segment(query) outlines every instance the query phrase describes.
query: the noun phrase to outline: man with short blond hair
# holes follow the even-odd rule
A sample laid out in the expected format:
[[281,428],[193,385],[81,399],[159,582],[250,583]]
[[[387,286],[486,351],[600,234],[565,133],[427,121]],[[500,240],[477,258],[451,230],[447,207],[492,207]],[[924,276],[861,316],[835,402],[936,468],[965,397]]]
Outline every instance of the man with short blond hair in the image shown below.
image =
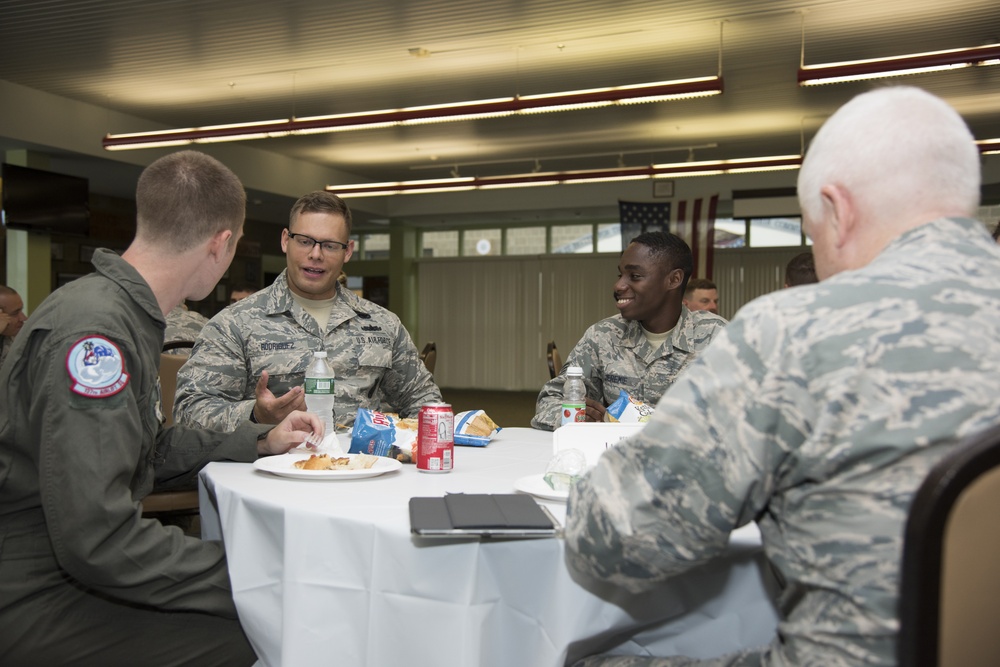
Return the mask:
[[0,663],[7,667],[42,665],[251,665],[257,660],[236,616],[223,545],[186,536],[180,529],[143,516],[141,502],[153,489],[172,489],[193,483],[199,469],[214,459],[250,462],[261,456],[285,452],[324,427],[315,416],[296,411],[274,429],[249,424],[231,434],[163,426],[158,371],[167,312],[184,299],[207,297],[230,264],[243,228],[246,195],[237,176],[215,159],[196,151],[181,151],[155,160],[140,176],[136,194],[137,224],[135,238],[122,255],[100,248],[93,255],[95,271],[56,290],[33,312],[0,373]]

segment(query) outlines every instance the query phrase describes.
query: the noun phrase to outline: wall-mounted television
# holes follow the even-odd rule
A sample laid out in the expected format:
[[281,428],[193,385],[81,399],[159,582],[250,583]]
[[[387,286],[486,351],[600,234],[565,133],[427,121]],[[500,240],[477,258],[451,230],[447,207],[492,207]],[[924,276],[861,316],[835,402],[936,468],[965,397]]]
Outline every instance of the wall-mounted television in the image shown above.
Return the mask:
[[81,236],[88,236],[90,219],[89,200],[89,181],[83,178],[4,163],[0,167],[0,191],[2,195],[2,224],[7,228]]

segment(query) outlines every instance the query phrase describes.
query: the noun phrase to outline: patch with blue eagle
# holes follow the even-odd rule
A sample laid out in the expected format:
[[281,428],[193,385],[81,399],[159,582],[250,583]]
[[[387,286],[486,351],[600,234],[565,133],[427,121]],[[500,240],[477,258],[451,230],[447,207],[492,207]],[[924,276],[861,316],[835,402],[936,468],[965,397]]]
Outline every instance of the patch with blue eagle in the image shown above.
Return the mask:
[[115,395],[127,386],[129,377],[124,368],[123,356],[120,350],[113,342],[102,336],[95,335],[83,338],[74,343],[67,355],[66,367],[72,381],[71,390],[78,395],[93,398],[102,398]]

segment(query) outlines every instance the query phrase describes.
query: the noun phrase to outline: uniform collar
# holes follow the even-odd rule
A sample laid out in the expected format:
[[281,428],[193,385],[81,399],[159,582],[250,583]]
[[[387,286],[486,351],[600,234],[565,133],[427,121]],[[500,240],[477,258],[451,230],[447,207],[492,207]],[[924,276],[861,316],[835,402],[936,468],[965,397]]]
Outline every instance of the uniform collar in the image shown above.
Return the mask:
[[93,253],[92,262],[97,272],[113,282],[128,294],[136,304],[149,314],[152,319],[158,323],[161,329],[165,329],[166,322],[155,295],[148,284],[134,267],[113,251],[103,248],[99,248]]
[[[363,317],[369,317],[374,313],[373,303],[360,298],[352,291],[337,283],[337,297],[334,301],[330,319],[330,325],[335,327],[334,322],[340,323],[357,315]],[[269,315],[275,315],[292,312],[295,303],[287,281],[286,268],[265,291],[264,304],[265,311]]]

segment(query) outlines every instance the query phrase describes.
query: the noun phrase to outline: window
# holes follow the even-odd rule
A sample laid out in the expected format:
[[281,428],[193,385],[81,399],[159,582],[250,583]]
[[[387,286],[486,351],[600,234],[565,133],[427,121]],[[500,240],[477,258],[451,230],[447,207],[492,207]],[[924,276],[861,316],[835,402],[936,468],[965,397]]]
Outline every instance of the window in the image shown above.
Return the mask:
[[543,225],[539,227],[530,227],[510,228],[506,230],[506,255],[521,255],[542,254],[546,253],[546,229]]
[[797,217],[785,217],[783,218],[753,218],[749,220],[749,235],[751,247],[772,247],[799,246],[803,245],[802,238],[801,219]]
[[474,229],[476,230],[465,230],[462,246],[462,255],[472,257],[498,255],[502,254],[502,229]]
[[718,219],[715,224],[714,248],[737,248],[746,246],[747,228],[747,221],[743,219],[736,220],[730,219]]
[[459,232],[455,230],[444,231],[424,232],[421,234],[422,242],[421,256],[426,257],[456,257],[459,253]]
[[552,227],[552,253],[588,253],[593,252],[593,224],[584,224],[582,225],[561,225]]
[[365,234],[361,236],[360,259],[368,260],[383,259],[389,258],[390,242],[390,235],[387,233],[377,233],[373,234]]
[[623,243],[621,237],[620,223],[610,223],[598,224],[598,252],[621,252],[623,248]]

